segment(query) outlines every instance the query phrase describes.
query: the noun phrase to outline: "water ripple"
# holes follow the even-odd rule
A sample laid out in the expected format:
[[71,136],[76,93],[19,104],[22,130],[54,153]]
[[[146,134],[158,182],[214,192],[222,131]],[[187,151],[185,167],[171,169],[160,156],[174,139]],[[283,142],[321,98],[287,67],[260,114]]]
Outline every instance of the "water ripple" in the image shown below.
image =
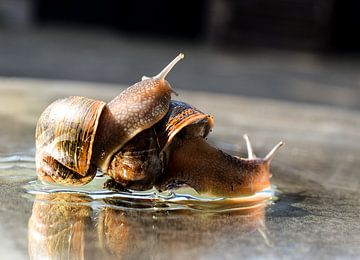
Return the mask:
[[28,183],[25,187],[28,194],[36,195],[37,194],[72,194],[75,196],[86,196],[89,200],[89,206],[96,208],[109,207],[119,209],[145,210],[150,211],[173,210],[184,210],[214,212],[234,211],[254,209],[272,201],[274,193],[273,189],[267,189],[250,196],[245,196],[233,198],[227,198],[204,196],[200,195],[194,190],[189,187],[161,192],[154,188],[150,190],[144,191],[116,192],[103,189],[103,184],[106,178],[104,177],[97,177],[90,184],[80,187],[71,187],[54,184],[43,183],[39,181],[33,181]]
[[[25,187],[27,193],[31,195],[42,194],[72,194],[75,196],[86,196],[89,200],[89,206],[96,208],[109,207],[120,209],[137,209],[154,211],[163,210],[175,210],[184,209],[198,211],[213,211],[218,212],[238,210],[245,210],[258,207],[270,202],[274,195],[274,190],[270,188],[262,191],[250,196],[245,196],[234,198],[226,198],[206,196],[200,195],[193,189],[189,187],[161,192],[154,188],[146,191],[114,192],[103,188],[104,183],[107,178],[98,174],[97,177],[90,183],[81,187],[72,187],[55,184],[43,183],[37,180],[29,182]],[[0,170],[12,171],[21,173],[25,170],[34,170],[35,175],[35,159],[32,153],[23,153],[21,154],[14,154],[0,155]]]
[[33,155],[29,154],[8,154],[6,155],[0,155],[0,170],[12,170],[31,169],[35,169],[35,158]]
[[1,155],[0,158],[0,163],[7,163],[14,162],[12,163],[23,162],[35,162],[35,158],[33,155],[23,154],[11,154],[7,155]]

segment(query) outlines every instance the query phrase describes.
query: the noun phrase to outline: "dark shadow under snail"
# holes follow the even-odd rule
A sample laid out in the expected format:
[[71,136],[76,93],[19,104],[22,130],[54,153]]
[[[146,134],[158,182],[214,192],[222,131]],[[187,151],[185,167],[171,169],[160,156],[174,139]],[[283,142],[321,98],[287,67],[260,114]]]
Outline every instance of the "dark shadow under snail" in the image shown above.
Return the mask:
[[284,142],[277,144],[263,159],[254,156],[249,139],[245,136],[248,152],[248,159],[230,155],[208,144],[205,139],[214,125],[213,117],[203,113],[192,106],[183,102],[171,100],[172,87],[164,78],[177,62],[184,57],[181,53],[157,75],[151,78],[143,77],[143,80],[129,87],[108,103],[83,97],[74,96],[58,100],[48,106],[39,118],[36,130],[36,169],[40,180],[70,185],[82,185],[91,181],[95,176],[98,169],[110,177],[120,188],[138,190],[146,190],[155,187],[161,190],[182,185],[189,185],[201,194],[230,197],[252,194],[270,187],[270,163],[276,151]]

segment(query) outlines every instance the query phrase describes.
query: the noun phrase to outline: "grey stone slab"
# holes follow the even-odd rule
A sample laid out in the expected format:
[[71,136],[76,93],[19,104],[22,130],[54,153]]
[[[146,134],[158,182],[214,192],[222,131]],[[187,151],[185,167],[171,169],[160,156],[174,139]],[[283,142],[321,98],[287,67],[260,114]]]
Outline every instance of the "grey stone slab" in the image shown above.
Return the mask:
[[[70,95],[83,95],[108,101],[122,90],[123,86],[81,82],[0,78],[0,158],[17,155],[12,162],[0,161],[0,230],[3,234],[0,239],[0,251],[6,259],[28,258],[34,248],[39,253],[47,251],[30,236],[28,224],[30,218],[43,223],[35,217],[41,212],[60,219],[59,223],[65,227],[71,223],[84,232],[78,244],[86,259],[122,257],[128,259],[233,259],[245,258],[268,259],[357,259],[360,252],[360,175],[359,170],[360,144],[360,116],[358,112],[325,106],[286,102],[265,99],[187,91],[174,86],[179,94],[178,99],[191,103],[200,109],[215,116],[215,127],[209,138],[210,142],[234,154],[243,155],[245,151],[242,135],[247,132],[253,142],[256,155],[265,155],[270,148],[281,139],[287,144],[278,154],[272,163],[273,183],[278,189],[278,199],[272,205],[245,213],[224,213],[154,212],[106,208],[99,211],[87,206],[72,206],[66,209],[47,202],[26,193],[23,186],[36,178],[33,160],[34,152],[34,131],[37,119],[44,108],[53,100]],[[110,234],[99,228],[106,218],[112,221]],[[66,210],[82,212],[79,218],[64,218]],[[59,248],[55,253],[66,253]]]

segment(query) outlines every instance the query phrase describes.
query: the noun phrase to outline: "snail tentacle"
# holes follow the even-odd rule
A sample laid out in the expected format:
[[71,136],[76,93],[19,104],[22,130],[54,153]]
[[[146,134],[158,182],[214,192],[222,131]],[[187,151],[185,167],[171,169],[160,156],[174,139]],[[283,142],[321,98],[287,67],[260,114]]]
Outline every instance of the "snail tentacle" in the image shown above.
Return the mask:
[[279,148],[285,144],[283,141],[281,141],[276,145],[275,145],[273,149],[263,158],[264,162],[267,162],[265,163],[270,164],[274,156],[279,149]]
[[153,77],[153,79],[164,80],[165,78],[172,69],[180,60],[184,58],[184,54],[182,53],[181,53],[173,59],[160,73]]
[[245,140],[247,148],[248,155],[248,159],[255,159],[256,157],[255,152],[254,154],[253,149],[251,143],[247,134],[244,134],[243,137]]
[[[153,77],[150,77],[143,75],[141,79],[143,81],[151,79],[154,80],[165,80],[165,79],[168,74],[172,69],[180,60],[184,58],[184,54],[182,53],[181,53],[173,59],[160,73]],[[171,87],[170,91],[177,96],[178,96],[178,93],[174,90]]]

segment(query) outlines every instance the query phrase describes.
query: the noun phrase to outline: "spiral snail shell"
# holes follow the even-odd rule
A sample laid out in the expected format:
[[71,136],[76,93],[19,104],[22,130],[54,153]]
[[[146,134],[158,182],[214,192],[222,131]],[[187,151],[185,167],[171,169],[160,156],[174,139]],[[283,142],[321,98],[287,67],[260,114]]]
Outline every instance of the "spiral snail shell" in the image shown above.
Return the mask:
[[213,117],[202,112],[190,105],[183,102],[171,100],[172,87],[164,78],[178,61],[184,57],[180,54],[156,76],[151,78],[146,77],[125,90],[107,104],[103,102],[82,97],[70,97],[58,100],[47,107],[40,117],[36,129],[36,168],[40,180],[73,185],[82,185],[92,181],[98,169],[107,175],[123,188],[141,190],[152,188],[165,189],[187,184],[201,193],[222,196],[237,196],[243,194],[250,194],[268,187],[270,177],[269,166],[274,153],[284,143],[280,142],[263,160],[253,154],[249,139],[245,137],[250,158],[240,158],[229,155],[209,145],[205,139],[214,125]]

